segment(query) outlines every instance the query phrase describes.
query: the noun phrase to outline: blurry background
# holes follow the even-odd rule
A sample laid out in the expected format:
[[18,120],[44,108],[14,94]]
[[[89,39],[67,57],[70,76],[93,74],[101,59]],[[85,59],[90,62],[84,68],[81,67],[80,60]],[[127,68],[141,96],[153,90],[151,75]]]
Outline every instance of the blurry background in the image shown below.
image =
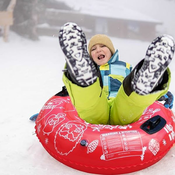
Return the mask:
[[[34,122],[30,121],[29,117],[39,112],[46,101],[52,96],[61,90],[63,85],[62,78],[62,70],[65,64],[64,54],[60,48],[58,40],[58,35],[60,26],[69,21],[78,23],[79,26],[83,28],[88,40],[93,34],[103,33],[109,35],[114,45],[119,51],[120,59],[130,63],[134,66],[144,57],[146,49],[155,36],[164,33],[171,35],[175,38],[175,0],[0,0],[0,108],[0,175],[64,175],[89,175],[83,172],[78,171],[64,165],[52,158],[44,149],[35,135]],[[141,171],[134,173],[130,175],[175,175],[175,147],[173,147],[164,158],[156,164]],[[175,72],[173,60],[170,66],[172,74],[172,79],[170,87],[170,91],[175,94],[175,84],[174,80]]]
[[[16,0],[16,4],[13,13],[14,23],[11,27],[11,30],[15,32],[24,37],[27,37],[33,40],[38,40],[40,36],[52,36],[57,35],[59,29],[65,22],[72,21],[77,23],[83,28],[85,33],[88,38],[95,34],[100,33],[104,33],[110,36],[120,38],[134,39],[141,40],[149,40],[153,38],[160,33],[167,33],[175,37],[175,20],[172,19],[175,17],[175,0],[104,0],[57,0]],[[5,11],[7,8],[11,0],[0,0],[0,11]]]

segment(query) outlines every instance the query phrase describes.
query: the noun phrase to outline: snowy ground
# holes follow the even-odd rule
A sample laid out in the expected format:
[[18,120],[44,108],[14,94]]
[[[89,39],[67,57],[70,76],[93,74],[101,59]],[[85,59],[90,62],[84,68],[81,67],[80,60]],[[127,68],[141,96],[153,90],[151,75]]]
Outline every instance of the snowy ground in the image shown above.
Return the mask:
[[[86,173],[75,170],[64,165],[54,159],[47,153],[39,142],[35,134],[34,127],[34,122],[29,121],[29,117],[39,111],[43,105],[51,96],[60,91],[63,84],[61,79],[62,77],[62,69],[64,65],[64,57],[61,51],[56,37],[48,38],[50,37],[41,37],[39,42],[35,42],[22,38],[11,32],[10,35],[10,43],[4,43],[0,37],[0,102],[1,106],[0,115],[1,116],[0,123],[0,175],[46,175],[50,174],[55,175],[85,175]],[[140,41],[124,40],[115,38],[111,38],[120,52],[120,57],[124,60],[129,62],[134,65],[142,58],[149,43]],[[154,165],[144,170],[129,174],[132,175],[147,175],[145,174],[153,175],[157,174],[162,175],[175,175],[175,148],[174,146],[161,161]],[[173,80],[170,89],[175,95],[174,83]],[[172,80],[175,77],[175,70],[172,68]],[[173,65],[175,61],[173,61],[171,65]]]

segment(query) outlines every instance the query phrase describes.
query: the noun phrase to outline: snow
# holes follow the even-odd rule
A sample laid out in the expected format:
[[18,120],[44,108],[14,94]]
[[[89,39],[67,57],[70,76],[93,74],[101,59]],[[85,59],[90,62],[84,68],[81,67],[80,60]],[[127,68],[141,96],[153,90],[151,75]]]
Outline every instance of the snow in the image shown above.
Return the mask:
[[[44,104],[48,99],[59,91],[60,91],[63,85],[62,80],[62,70],[65,64],[63,52],[62,53],[58,43],[58,39],[56,36],[50,37],[40,37],[40,41],[34,42],[23,38],[10,31],[9,42],[5,44],[0,37],[0,83],[0,103],[1,107],[0,114],[1,117],[0,122],[0,175],[46,175],[50,174],[55,175],[88,175],[88,173],[81,172],[66,166],[57,161],[48,154],[39,142],[35,134],[34,123],[28,119],[32,114],[38,113]],[[139,60],[143,58],[146,50],[149,43],[141,41],[113,38],[111,38],[116,48],[119,48],[120,59],[129,62],[134,66]],[[175,175],[175,147],[173,147],[164,158],[154,165],[138,172],[127,174],[130,175],[153,175],[157,174],[162,175]],[[174,95],[175,93],[174,85],[175,69],[172,68],[175,62],[174,59],[170,66],[172,73],[172,80],[170,90]],[[175,25],[170,24],[171,19],[164,26],[169,34],[175,35],[173,28]],[[164,15],[160,20],[165,20]],[[169,2],[171,6],[174,2]],[[156,17],[156,12],[152,17]],[[127,1],[123,0],[121,1],[124,3]],[[168,17],[171,14],[167,13]],[[126,4],[131,7],[132,5]],[[154,0],[155,2],[159,0]]]
[[[29,121],[29,117],[34,114],[39,112],[45,102],[52,96],[62,89],[62,69],[65,63],[63,54],[59,46],[57,37],[40,37],[40,41],[34,42],[20,37],[11,31],[10,36],[10,43],[4,43],[1,38],[0,43],[1,61],[0,68],[1,72],[0,77],[1,82],[0,91],[0,101],[1,107],[0,114],[1,118],[0,125],[0,143],[1,147],[0,152],[0,174],[5,175],[28,175],[32,174],[39,175],[39,174],[46,175],[50,174],[55,175],[62,175],[63,173],[66,175],[84,175],[86,173],[75,170],[60,163],[53,158],[47,153],[39,142],[35,134],[34,126],[34,122]],[[116,38],[111,38],[115,46],[119,49],[122,60],[126,60],[134,65],[142,58],[149,43],[140,41],[125,40]],[[157,174],[162,175],[166,172],[167,175],[175,174],[175,170],[174,166],[175,162],[175,148],[174,146],[161,161],[154,165],[144,170],[135,173],[131,173],[132,175]],[[175,95],[174,85],[172,80],[171,90]],[[172,69],[173,78],[175,73]]]

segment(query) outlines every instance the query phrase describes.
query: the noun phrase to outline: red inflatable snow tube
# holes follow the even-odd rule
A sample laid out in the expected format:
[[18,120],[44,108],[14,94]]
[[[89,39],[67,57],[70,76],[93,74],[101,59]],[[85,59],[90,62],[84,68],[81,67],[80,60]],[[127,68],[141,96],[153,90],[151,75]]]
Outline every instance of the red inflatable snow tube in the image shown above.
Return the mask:
[[175,141],[175,117],[173,113],[170,109],[166,109],[163,105],[158,102],[156,102],[146,109],[140,119],[136,122],[125,126],[113,125],[104,125],[90,124],[79,118],[77,113],[68,96],[59,96],[60,94],[54,96],[48,100],[41,110],[37,118],[35,127],[37,136],[45,149],[49,152],[49,154],[59,161],[73,168],[86,172],[100,174],[120,174],[132,172],[140,170],[152,165],[161,159],[169,150],[173,145]]

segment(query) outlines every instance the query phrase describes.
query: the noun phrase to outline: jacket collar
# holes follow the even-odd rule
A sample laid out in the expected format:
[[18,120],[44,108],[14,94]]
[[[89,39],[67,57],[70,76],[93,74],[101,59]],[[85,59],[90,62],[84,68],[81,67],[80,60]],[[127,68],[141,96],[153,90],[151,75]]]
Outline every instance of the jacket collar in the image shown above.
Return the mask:
[[108,64],[111,64],[116,62],[119,61],[119,57],[118,50],[116,50],[116,51],[108,62]]

